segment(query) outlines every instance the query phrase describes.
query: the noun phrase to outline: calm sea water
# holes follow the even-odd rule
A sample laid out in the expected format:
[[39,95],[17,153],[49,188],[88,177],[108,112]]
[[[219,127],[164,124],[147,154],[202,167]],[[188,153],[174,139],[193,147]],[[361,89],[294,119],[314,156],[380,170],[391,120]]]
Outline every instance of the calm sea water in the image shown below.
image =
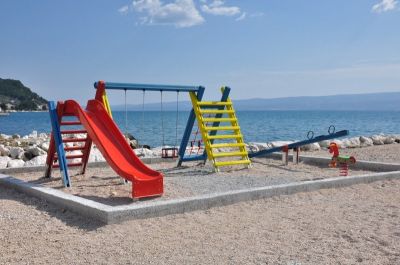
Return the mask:
[[[330,111],[242,111],[237,113],[242,130],[245,137],[245,141],[252,141],[263,142],[275,140],[301,140],[306,139],[308,130],[314,131],[315,135],[326,134],[329,126],[334,125],[337,130],[349,129],[352,135],[370,135],[380,133],[400,133],[400,112]],[[127,123],[125,124],[125,112],[113,112],[114,118],[123,132],[127,131],[134,135],[141,143],[153,146],[162,146],[161,113],[156,111],[146,111],[143,117],[141,112],[132,111],[127,113]],[[51,131],[48,113],[43,112],[37,113],[28,113],[12,113],[8,116],[0,116],[0,133],[26,135],[34,130],[47,133]],[[175,145],[176,139],[176,113],[171,111],[167,111],[163,113],[164,120],[165,144],[170,145]],[[179,112],[178,119],[178,137],[177,142],[180,142],[187,120],[188,112]]]

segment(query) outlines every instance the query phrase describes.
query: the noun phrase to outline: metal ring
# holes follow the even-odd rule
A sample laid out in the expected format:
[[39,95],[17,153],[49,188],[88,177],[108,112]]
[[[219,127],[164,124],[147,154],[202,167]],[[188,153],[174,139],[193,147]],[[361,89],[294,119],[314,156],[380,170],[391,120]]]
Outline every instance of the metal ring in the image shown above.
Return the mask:
[[328,129],[328,132],[330,135],[335,133],[335,129],[336,130],[334,125],[330,125]]
[[308,130],[307,137],[309,140],[310,140],[314,138],[314,132],[310,130],[309,132]]

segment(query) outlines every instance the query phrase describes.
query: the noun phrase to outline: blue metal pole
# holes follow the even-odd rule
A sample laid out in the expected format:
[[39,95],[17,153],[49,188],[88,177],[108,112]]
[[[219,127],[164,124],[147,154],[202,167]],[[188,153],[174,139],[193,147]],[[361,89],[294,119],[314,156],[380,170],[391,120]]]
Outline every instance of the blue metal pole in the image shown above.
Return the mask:
[[[328,140],[336,138],[343,137],[349,135],[349,131],[347,130],[343,130],[327,135],[321,135],[311,139],[297,142],[287,145],[288,149],[292,149],[300,147],[309,144],[322,141],[324,140]],[[268,149],[253,153],[249,153],[249,158],[260,156],[265,156],[272,153],[282,151],[283,146],[279,146],[281,147],[277,147],[269,149]]]
[[65,154],[64,146],[63,145],[58,116],[54,101],[49,101],[48,103],[49,111],[51,122],[52,127],[53,135],[55,142],[55,146],[58,156],[59,165],[60,171],[65,187],[70,187],[70,179],[68,173],[68,169],[67,162]]
[[[189,141],[190,137],[194,124],[196,116],[195,115],[194,109],[192,108],[189,115],[187,123],[181,143],[179,150],[179,158],[177,166],[181,166],[182,162],[185,161],[184,155],[186,150],[187,145]],[[205,89],[204,87],[200,86],[198,91],[197,94],[197,100],[201,101],[203,97]]]
[[[179,85],[168,85],[146,84],[124,83],[106,82],[105,83],[105,89],[114,90],[135,90],[156,91],[177,92],[197,92],[200,90],[200,86],[196,86],[190,85],[191,86]],[[97,90],[98,83],[99,82],[94,82],[94,86]]]

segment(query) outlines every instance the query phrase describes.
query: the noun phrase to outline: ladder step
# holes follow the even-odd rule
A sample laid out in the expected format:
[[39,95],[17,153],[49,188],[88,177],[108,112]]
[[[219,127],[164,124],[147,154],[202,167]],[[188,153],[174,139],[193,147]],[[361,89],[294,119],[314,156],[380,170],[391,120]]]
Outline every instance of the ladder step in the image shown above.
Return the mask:
[[85,130],[64,130],[66,131],[61,131],[61,134],[80,134],[87,133],[87,131]]
[[213,101],[201,101],[197,102],[197,105],[200,106],[231,106],[232,104],[232,102]]
[[74,146],[72,147],[64,147],[64,150],[67,151],[83,150],[85,149],[85,146]]
[[[79,158],[83,158],[83,154],[78,154],[76,155],[66,155],[66,159],[72,159]],[[56,154],[54,158],[57,159],[58,159],[58,157]]]
[[61,140],[65,143],[74,142],[84,142],[88,139],[86,138],[65,138]]
[[217,153],[213,153],[213,157],[216,158],[220,157],[224,157],[241,156],[246,156],[249,154],[246,152],[221,152]]
[[203,128],[207,131],[212,131],[227,130],[240,130],[240,127],[238,126],[219,126],[217,127],[205,127]]
[[[82,163],[80,162],[78,163],[70,163],[66,165],[69,167],[73,167],[82,166]],[[58,168],[61,166],[58,164],[53,164],[52,168],[53,167],[54,168]]]
[[215,162],[215,166],[219,167],[224,166],[236,165],[247,164],[247,165],[251,164],[251,161],[249,160],[237,160],[233,161],[221,161]]
[[81,122],[79,121],[63,121],[59,124],[62,126],[65,126],[63,125],[68,126],[77,125],[81,125]]
[[79,155],[66,155],[66,159],[72,159],[79,158],[83,158],[83,154]]
[[213,136],[208,135],[206,136],[208,140],[223,139],[237,139],[242,138],[242,135],[241,134],[237,135],[230,135],[226,134],[228,135],[211,135]]
[[243,143],[221,143],[219,144],[213,144],[209,146],[212,148],[217,148],[232,147],[245,147],[245,144]]
[[205,123],[210,122],[235,122],[238,120],[235,118],[203,118],[203,122]]
[[225,110],[209,109],[201,109],[198,111],[202,114],[233,114],[236,112],[233,110]]

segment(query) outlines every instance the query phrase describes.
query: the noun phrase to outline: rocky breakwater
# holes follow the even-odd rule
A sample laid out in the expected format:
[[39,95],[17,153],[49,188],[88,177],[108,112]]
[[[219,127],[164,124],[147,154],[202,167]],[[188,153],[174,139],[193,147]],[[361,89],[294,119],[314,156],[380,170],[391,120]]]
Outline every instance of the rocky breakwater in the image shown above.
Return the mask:
[[[45,133],[38,133],[35,131],[25,136],[21,136],[17,134],[12,135],[0,134],[0,169],[20,167],[39,166],[45,165],[47,156],[47,152],[49,148],[50,135]],[[138,157],[161,157],[161,148],[150,150],[150,148],[137,148],[137,141],[130,135],[127,140]],[[93,144],[89,158],[89,162],[99,162],[106,161],[97,147]],[[65,146],[76,146],[82,143],[66,143]],[[68,154],[77,155],[81,154],[81,151],[73,151]],[[73,135],[78,138],[85,138],[86,134]],[[68,161],[72,163],[81,161],[79,159],[71,159]],[[70,135],[65,135],[65,137],[73,137]]]
[[[400,134],[384,135],[386,134],[377,134],[379,135],[367,136],[360,136],[348,138],[331,140],[322,141],[320,142],[302,146],[300,151],[318,151],[322,149],[327,149],[332,141],[333,142],[337,143],[341,149],[350,148],[359,148],[377,145],[392,144],[400,143]],[[260,143],[247,143],[247,150],[250,152],[257,152],[263,150],[290,144],[297,141],[272,141],[274,142]]]

